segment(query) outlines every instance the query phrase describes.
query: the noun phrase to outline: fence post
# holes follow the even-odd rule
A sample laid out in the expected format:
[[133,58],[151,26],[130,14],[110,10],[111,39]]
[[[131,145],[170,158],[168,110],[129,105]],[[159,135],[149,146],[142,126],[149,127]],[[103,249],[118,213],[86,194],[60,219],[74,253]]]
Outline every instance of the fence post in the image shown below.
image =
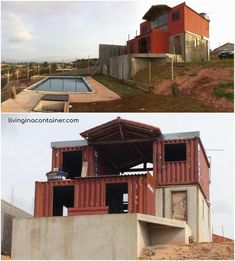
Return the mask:
[[27,78],[29,78],[29,66],[27,66]]
[[10,74],[9,75],[9,71],[8,69],[7,78],[7,84],[9,82]]
[[16,87],[14,86],[12,87],[11,87],[10,91],[11,89],[11,93],[12,99],[16,99]]
[[39,67],[39,63],[38,66],[38,76],[40,74]]
[[151,85],[151,60],[149,63],[149,85]]

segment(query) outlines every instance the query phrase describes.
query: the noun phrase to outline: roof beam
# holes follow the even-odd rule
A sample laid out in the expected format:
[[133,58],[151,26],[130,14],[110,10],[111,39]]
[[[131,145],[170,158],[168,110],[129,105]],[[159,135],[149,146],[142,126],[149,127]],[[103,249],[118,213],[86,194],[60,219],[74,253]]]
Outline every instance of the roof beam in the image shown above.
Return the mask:
[[105,141],[89,142],[88,140],[88,144],[91,145],[97,146],[108,145],[122,144],[129,143],[129,144],[134,143],[140,143],[149,142],[153,142],[157,140],[156,136],[155,138],[151,138],[135,139],[119,140]]

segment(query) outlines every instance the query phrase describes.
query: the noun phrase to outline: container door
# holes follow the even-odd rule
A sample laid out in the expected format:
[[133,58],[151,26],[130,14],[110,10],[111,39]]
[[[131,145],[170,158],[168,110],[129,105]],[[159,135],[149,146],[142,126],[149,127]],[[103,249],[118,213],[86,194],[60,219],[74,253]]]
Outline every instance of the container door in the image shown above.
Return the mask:
[[178,191],[176,192],[172,192],[172,218],[175,219],[181,220],[183,221],[187,221],[187,192],[185,191]]

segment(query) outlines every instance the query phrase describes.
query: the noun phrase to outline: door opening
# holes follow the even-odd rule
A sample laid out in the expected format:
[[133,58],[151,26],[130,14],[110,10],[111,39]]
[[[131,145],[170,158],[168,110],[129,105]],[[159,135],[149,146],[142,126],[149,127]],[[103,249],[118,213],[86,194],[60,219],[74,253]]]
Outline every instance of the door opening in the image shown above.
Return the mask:
[[106,184],[106,206],[109,206],[109,213],[127,213],[128,211],[128,183],[113,183],[109,184]]
[[53,188],[53,216],[63,216],[63,207],[69,208],[70,207],[74,207],[74,186],[57,186]]
[[175,36],[174,39],[175,53],[176,54],[182,55],[180,54],[182,54],[181,49],[181,47],[180,36]]
[[187,221],[187,191],[174,191],[176,192],[172,192],[172,218],[175,219],[186,221]]
[[77,177],[81,177],[82,163],[82,151],[69,151],[67,152],[63,152],[63,159],[62,170],[68,173],[68,179],[72,179]]
[[151,50],[151,41],[150,37],[143,37],[145,38],[141,38],[139,41],[139,52],[142,53],[149,53]]

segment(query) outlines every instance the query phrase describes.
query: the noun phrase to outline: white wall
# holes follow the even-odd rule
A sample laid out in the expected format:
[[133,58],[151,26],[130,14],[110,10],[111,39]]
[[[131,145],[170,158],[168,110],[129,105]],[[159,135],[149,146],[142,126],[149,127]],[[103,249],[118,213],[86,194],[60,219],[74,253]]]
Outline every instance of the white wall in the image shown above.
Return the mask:
[[[203,195],[200,189],[197,185],[173,185],[175,186],[162,187],[156,189],[156,216],[168,218],[172,219],[172,192],[179,191],[187,191],[187,223],[192,231],[193,242],[211,242],[210,218],[208,216],[209,208]],[[204,219],[203,216],[203,211],[202,207],[204,203]]]

